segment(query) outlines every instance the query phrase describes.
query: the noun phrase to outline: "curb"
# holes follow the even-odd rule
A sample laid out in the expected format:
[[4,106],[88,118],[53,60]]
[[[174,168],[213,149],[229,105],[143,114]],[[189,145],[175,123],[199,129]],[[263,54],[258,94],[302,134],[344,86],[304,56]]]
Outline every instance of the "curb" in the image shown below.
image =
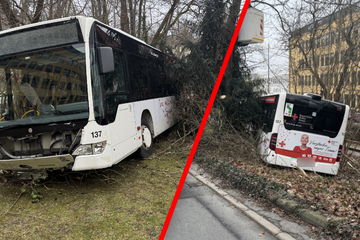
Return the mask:
[[283,232],[277,227],[267,220],[253,211],[243,204],[218,187],[214,184],[198,174],[197,172],[191,169],[190,168],[189,173],[194,177],[217,193],[231,204],[235,206],[237,208],[244,214],[255,222],[262,227],[269,233],[277,239],[284,240],[296,240],[288,234]]
[[300,204],[293,200],[283,199],[279,198],[272,202],[276,205],[276,206],[296,215],[297,215],[305,222],[318,227],[326,228],[330,226],[335,226],[339,224],[345,218],[339,217],[337,217],[333,216],[329,218],[325,216],[319,212],[300,208]]
[[[276,206],[298,217],[305,222],[314,226],[323,228],[324,229],[332,229],[341,226],[342,222],[347,220],[347,218],[335,216],[336,215],[331,215],[323,214],[321,210],[317,211],[310,210],[306,208],[303,208],[301,204],[295,200],[291,200],[274,195],[274,196],[267,195],[266,198],[270,201]],[[217,176],[226,181],[232,178],[231,177],[228,179],[228,173],[224,175],[221,173]],[[217,166],[210,166],[209,164],[208,168],[214,171],[218,171]],[[197,174],[198,175],[196,171],[192,170],[192,174],[195,178]],[[232,166],[227,165],[230,169]],[[205,181],[204,184],[209,185]]]

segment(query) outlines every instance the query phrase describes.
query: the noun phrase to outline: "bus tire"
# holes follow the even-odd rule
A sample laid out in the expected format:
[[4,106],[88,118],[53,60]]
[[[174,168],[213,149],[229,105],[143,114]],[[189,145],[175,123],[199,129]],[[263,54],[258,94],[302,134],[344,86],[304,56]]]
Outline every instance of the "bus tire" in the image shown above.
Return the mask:
[[141,132],[142,144],[138,152],[139,153],[139,157],[144,158],[146,158],[150,156],[152,152],[153,140],[151,130],[147,121],[143,120],[142,121],[141,128]]

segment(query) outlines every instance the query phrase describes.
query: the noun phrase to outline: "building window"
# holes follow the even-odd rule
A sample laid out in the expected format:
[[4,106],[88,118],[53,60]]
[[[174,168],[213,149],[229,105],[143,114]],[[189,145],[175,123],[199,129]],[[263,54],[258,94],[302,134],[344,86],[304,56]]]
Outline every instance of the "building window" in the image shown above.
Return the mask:
[[330,64],[331,66],[334,62],[334,53],[330,53]]
[[336,73],[335,72],[333,77],[334,83],[335,87],[338,83],[338,74]]
[[341,51],[341,57],[340,62],[342,62],[343,63],[345,59],[345,51],[343,51],[345,50]]
[[325,65],[328,66],[329,64],[329,54],[326,54],[325,57]]
[[313,37],[310,41],[310,49],[312,49],[316,48],[316,43],[314,38]]
[[328,86],[329,82],[328,74],[324,74],[323,77],[323,81],[326,86],[327,84]]
[[315,78],[316,77],[312,76],[312,86],[315,86]]
[[334,44],[335,42],[335,34],[332,30],[331,35],[331,44]]
[[351,83],[354,87],[355,86],[357,82],[357,72],[355,71],[352,72]]
[[320,46],[320,38],[321,37],[317,38],[317,48],[321,47]]
[[317,56],[316,63],[317,68],[319,65],[320,67],[320,56]]
[[326,36],[326,45],[327,47],[330,43],[330,33],[327,33]]
[[311,67],[312,67],[312,60],[311,56],[308,60],[308,66]]
[[324,55],[321,55],[321,66],[324,66]]
[[322,36],[321,37],[321,46],[325,46],[325,35],[324,35]]
[[358,38],[358,26],[354,26],[354,30],[353,35],[354,38]]
[[342,29],[341,34],[342,32],[342,39],[340,40],[345,41],[346,39],[346,29]]

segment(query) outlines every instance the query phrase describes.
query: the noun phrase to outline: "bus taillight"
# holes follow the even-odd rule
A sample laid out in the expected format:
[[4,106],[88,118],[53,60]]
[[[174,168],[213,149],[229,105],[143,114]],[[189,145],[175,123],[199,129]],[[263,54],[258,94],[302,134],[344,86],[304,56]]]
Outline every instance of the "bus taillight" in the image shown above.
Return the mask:
[[269,146],[271,150],[275,151],[276,147],[277,139],[277,133],[273,133],[271,136],[270,140],[270,144]]
[[340,145],[339,147],[338,154],[336,160],[336,162],[340,162],[341,155],[342,151],[342,147],[344,146]]

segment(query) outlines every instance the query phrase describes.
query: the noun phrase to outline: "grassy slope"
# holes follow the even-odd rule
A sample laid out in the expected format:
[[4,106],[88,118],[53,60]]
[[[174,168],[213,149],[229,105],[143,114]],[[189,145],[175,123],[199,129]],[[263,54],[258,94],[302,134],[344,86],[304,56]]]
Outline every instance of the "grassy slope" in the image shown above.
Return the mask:
[[[160,233],[186,161],[187,154],[181,155],[172,153],[168,154],[160,154],[171,142],[171,136],[166,136],[158,142],[152,159],[141,160],[129,158],[109,169],[80,173],[71,173],[64,176],[55,178],[48,182],[26,187],[26,191],[22,194],[23,183],[9,181],[4,184],[0,183],[0,239],[119,239],[157,239]],[[34,199],[30,192],[39,193],[42,198],[37,203],[32,203]]]

